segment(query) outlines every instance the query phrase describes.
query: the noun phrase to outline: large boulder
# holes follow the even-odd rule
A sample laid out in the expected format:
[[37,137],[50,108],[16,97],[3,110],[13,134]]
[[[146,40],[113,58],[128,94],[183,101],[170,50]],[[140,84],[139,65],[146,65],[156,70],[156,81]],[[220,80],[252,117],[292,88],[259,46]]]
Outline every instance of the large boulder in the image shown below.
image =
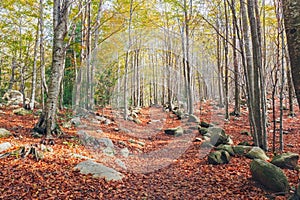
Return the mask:
[[269,157],[266,155],[264,150],[259,147],[254,147],[246,154],[246,158],[247,157],[251,159],[258,159],[265,160],[265,161],[269,160]]
[[208,129],[208,132],[211,133],[211,139],[210,137],[211,144],[215,145],[213,146],[218,146],[222,144],[229,144],[231,141],[230,136],[224,133],[226,132],[221,128],[216,127],[212,127]]
[[221,150],[220,151],[216,151],[212,152],[208,155],[208,163],[211,164],[216,165],[221,164],[225,164],[229,163],[230,159],[231,158],[229,153],[227,151]]
[[241,156],[243,156],[247,154],[253,147],[251,146],[237,145],[238,146],[234,146],[232,147],[235,154]]
[[7,105],[15,105],[22,104],[23,102],[23,95],[20,91],[14,90],[9,90],[3,95],[2,99],[6,101],[7,101]]
[[205,141],[201,143],[200,148],[208,149],[212,149],[214,147],[209,141]]
[[260,159],[254,159],[250,164],[250,169],[253,179],[258,182],[262,184],[265,188],[275,192],[282,193],[284,193],[288,191],[289,187],[288,179],[280,168],[270,163]]
[[281,168],[294,169],[297,167],[299,158],[299,154],[289,152],[274,156],[271,162],[273,164]]
[[168,135],[177,136],[175,137],[183,135],[184,131],[182,127],[180,125],[179,127],[166,129],[164,132],[166,132],[164,133]]
[[8,149],[12,147],[11,143],[7,142],[3,142],[5,143],[1,143],[0,146],[0,153],[7,150]]
[[13,134],[9,133],[11,132],[3,128],[0,128],[0,138],[4,138],[9,137]]
[[74,170],[80,170],[80,173],[83,174],[92,174],[94,178],[103,178],[107,181],[117,181],[121,180],[124,176],[123,174],[119,172],[114,169],[110,168],[99,163],[95,162],[91,160],[86,160],[88,161],[84,161],[75,166]]

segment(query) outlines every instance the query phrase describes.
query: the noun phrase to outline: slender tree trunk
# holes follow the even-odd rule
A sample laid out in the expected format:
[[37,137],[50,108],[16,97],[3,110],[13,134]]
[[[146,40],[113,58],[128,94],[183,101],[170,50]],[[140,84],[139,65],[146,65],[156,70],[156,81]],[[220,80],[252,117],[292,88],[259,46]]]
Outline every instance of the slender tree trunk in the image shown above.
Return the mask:
[[[287,63],[287,76],[288,88],[289,104],[289,116],[295,117],[293,116],[295,116],[294,107],[294,102],[293,104],[294,96],[294,88],[292,80],[292,76],[290,66],[288,60]],[[287,56],[286,56],[287,58],[289,57]]]
[[60,2],[60,0],[54,0],[53,13],[53,26],[54,30],[53,47],[52,63],[49,89],[48,93],[48,97],[45,108],[42,113],[39,120],[34,129],[36,131],[43,134],[46,134],[47,137],[54,133],[58,133],[59,129],[58,125],[56,123],[56,114],[58,102],[59,92],[61,82],[64,70],[64,66],[65,52],[66,52],[64,40],[67,33],[67,25],[68,13],[70,1],[66,0]]
[[254,90],[253,107],[255,123],[257,132],[258,140],[258,146],[259,146],[265,149],[264,142],[263,134],[262,113],[263,115],[261,108],[262,103],[261,98],[261,91],[262,87],[260,78],[261,78],[262,61],[261,46],[261,41],[259,33],[259,27],[257,19],[255,13],[255,0],[248,0],[248,17],[249,17],[252,40],[253,61],[254,83]]
[[229,77],[228,56],[228,46],[229,32],[228,28],[229,24],[228,22],[227,5],[226,0],[224,0],[225,18],[225,30],[224,47],[224,53],[225,71],[225,80],[224,84],[225,94],[225,119],[229,120],[229,96],[228,92],[229,88]]
[[[34,60],[32,72],[32,82],[31,93],[31,97],[29,106],[32,111],[34,109],[35,97],[36,84],[37,74],[37,66],[38,54],[38,50],[39,34],[39,26],[38,26],[34,48]],[[40,19],[39,22],[40,24]]]
[[283,132],[283,99],[283,95],[285,84],[285,67],[284,63],[285,53],[285,43],[284,39],[283,24],[281,24],[281,30],[282,28],[281,35],[281,45],[282,49],[281,60],[281,79],[280,96],[280,134],[280,150],[282,153],[284,149]]
[[248,102],[249,114],[250,124],[252,129],[253,135],[254,144],[258,146],[258,138],[256,126],[254,116],[254,110],[253,106],[254,102],[253,100],[254,96],[254,81],[253,68],[252,57],[250,48],[249,29],[249,25],[247,19],[246,8],[244,0],[240,0],[241,13],[242,17],[243,38],[243,40],[240,40],[241,49],[244,49],[245,53],[246,54],[242,54],[243,60],[244,71],[246,74],[245,78],[246,78],[247,91],[248,95]]
[[233,39],[233,47],[232,51],[233,57],[234,75],[234,80],[235,90],[234,94],[235,98],[235,102],[234,113],[232,113],[236,116],[240,116],[240,95],[239,76],[239,67],[237,55],[237,26],[236,13],[235,6],[236,8],[235,0],[231,0],[231,6],[232,16],[233,14],[232,21]]
[[128,48],[126,53],[125,62],[125,72],[124,89],[124,119],[127,120],[128,116],[128,99],[127,101],[128,95],[128,71],[129,59],[129,55],[131,47],[131,27],[133,11],[133,0],[130,0],[130,13],[128,25]]
[[[223,107],[224,100],[223,99],[223,92],[222,88],[223,82],[223,75],[221,63],[221,39],[219,34],[217,34],[216,42],[217,47],[216,52],[217,50],[217,66],[218,70],[217,75],[218,78],[217,79],[218,88],[219,98],[219,106],[222,107]],[[217,18],[216,24],[217,32],[217,33],[220,32],[220,20],[218,15]]]
[[40,65],[41,83],[41,95],[42,109],[46,108],[45,107],[45,93],[48,94],[48,87],[46,82],[45,73],[45,59],[44,42],[44,24],[43,15],[44,11],[43,6],[43,0],[40,0],[40,11],[39,15],[40,24],[39,22],[40,36]]

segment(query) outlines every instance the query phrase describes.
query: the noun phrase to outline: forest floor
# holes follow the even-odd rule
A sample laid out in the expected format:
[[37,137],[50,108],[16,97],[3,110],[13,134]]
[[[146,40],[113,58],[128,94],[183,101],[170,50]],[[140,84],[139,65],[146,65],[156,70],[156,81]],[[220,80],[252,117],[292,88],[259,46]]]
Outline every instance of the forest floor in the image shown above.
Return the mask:
[[[242,157],[233,157],[228,165],[209,165],[207,161],[207,151],[200,148],[201,141],[193,141],[198,136],[197,125],[185,136],[176,142],[174,136],[165,135],[163,129],[171,127],[181,126],[185,129],[194,125],[184,120],[177,120],[175,115],[168,113],[160,112],[162,108],[143,108],[140,115],[141,124],[137,124],[114,119],[113,110],[106,108],[104,114],[114,122],[109,125],[101,124],[88,125],[89,131],[99,129],[103,131],[102,136],[109,137],[113,142],[115,146],[120,148],[127,147],[133,155],[123,161],[128,165],[128,170],[117,169],[126,176],[120,181],[114,181],[108,182],[103,179],[94,178],[90,175],[83,175],[73,168],[84,159],[76,158],[70,154],[78,154],[99,160],[103,159],[96,151],[83,145],[76,137],[77,127],[63,128],[66,137],[55,139],[55,145],[51,146],[53,151],[45,153],[43,159],[38,161],[30,157],[22,158],[11,156],[0,159],[0,199],[276,199],[286,199],[288,195],[284,196],[278,196],[262,189],[260,185],[252,180],[249,165],[252,160]],[[13,150],[29,144],[39,144],[42,139],[31,137],[31,130],[38,119],[38,115],[31,114],[24,116],[19,116],[12,113],[12,108],[2,106],[0,114],[0,128],[5,128],[15,134],[9,138],[0,138],[0,143],[9,142],[13,145]],[[215,123],[224,128],[232,138],[235,144],[245,141],[251,142],[251,137],[240,133],[244,130],[249,130],[247,110],[243,107],[240,118],[230,116],[230,121],[223,121],[224,112],[209,101],[202,105],[201,113],[198,107],[195,114],[202,120]],[[300,127],[299,110],[295,107],[298,117],[289,118],[286,110],[284,114],[284,129],[288,134],[284,134],[285,151],[300,153]],[[299,177],[296,170],[283,170],[287,176],[291,186],[297,186]],[[70,111],[65,111],[57,115],[60,123],[70,120]],[[269,145],[271,150],[271,125],[269,135]],[[154,124],[159,118],[162,124]],[[142,145],[132,141],[142,141]],[[268,156],[272,157],[272,153],[268,152]],[[277,142],[279,138],[277,133]]]

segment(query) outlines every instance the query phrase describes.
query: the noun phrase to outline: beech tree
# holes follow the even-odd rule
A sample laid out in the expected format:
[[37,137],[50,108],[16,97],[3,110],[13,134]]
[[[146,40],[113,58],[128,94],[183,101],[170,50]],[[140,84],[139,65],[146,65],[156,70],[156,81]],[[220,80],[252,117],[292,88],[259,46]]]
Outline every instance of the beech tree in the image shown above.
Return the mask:
[[54,0],[53,11],[53,29],[54,31],[52,61],[51,72],[49,89],[48,94],[48,98],[46,102],[45,108],[40,116],[39,120],[34,128],[34,131],[49,136],[54,133],[58,133],[59,129],[56,123],[56,113],[57,109],[60,86],[62,80],[64,69],[64,64],[66,49],[64,40],[66,36],[68,27],[68,12],[70,4],[70,0],[64,0],[62,1],[58,0]]
[[300,30],[299,32],[300,24],[300,17],[299,13],[300,7],[300,1],[298,0],[283,0],[283,9],[285,26],[285,30],[287,38],[288,50],[290,59],[293,81],[297,99],[299,108],[300,108],[300,58]]

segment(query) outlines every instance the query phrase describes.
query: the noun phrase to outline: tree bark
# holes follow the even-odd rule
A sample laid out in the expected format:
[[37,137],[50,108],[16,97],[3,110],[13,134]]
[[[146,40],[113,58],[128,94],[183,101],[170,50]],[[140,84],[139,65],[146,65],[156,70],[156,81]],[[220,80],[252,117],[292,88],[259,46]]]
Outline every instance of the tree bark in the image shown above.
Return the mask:
[[39,15],[40,21],[39,25],[40,33],[40,64],[41,82],[41,93],[42,109],[46,108],[45,107],[45,93],[48,94],[48,87],[46,82],[45,73],[45,63],[44,46],[44,27],[43,12],[44,14],[43,5],[43,0],[40,0],[40,11]]
[[[36,84],[37,72],[36,72],[38,56],[38,50],[39,34],[39,26],[38,26],[34,48],[34,60],[32,72],[32,80],[31,93],[31,97],[29,106],[32,111],[34,109],[35,97]],[[40,19],[39,22],[40,24]]]
[[298,0],[283,0],[283,8],[285,27],[286,34],[287,38],[288,50],[290,59],[292,76],[293,78],[294,87],[298,103],[299,109],[300,107],[300,12],[299,14],[300,6],[300,1]]
[[67,33],[67,26],[68,12],[70,1],[68,0],[64,0],[61,5],[59,0],[54,0],[53,17],[53,26],[54,30],[52,64],[51,69],[50,82],[48,94],[48,98],[46,103],[45,108],[42,113],[39,120],[34,129],[34,131],[44,134],[48,137],[54,133],[58,134],[59,128],[56,122],[56,113],[57,109],[60,86],[64,70],[64,62],[66,50],[64,40]]

